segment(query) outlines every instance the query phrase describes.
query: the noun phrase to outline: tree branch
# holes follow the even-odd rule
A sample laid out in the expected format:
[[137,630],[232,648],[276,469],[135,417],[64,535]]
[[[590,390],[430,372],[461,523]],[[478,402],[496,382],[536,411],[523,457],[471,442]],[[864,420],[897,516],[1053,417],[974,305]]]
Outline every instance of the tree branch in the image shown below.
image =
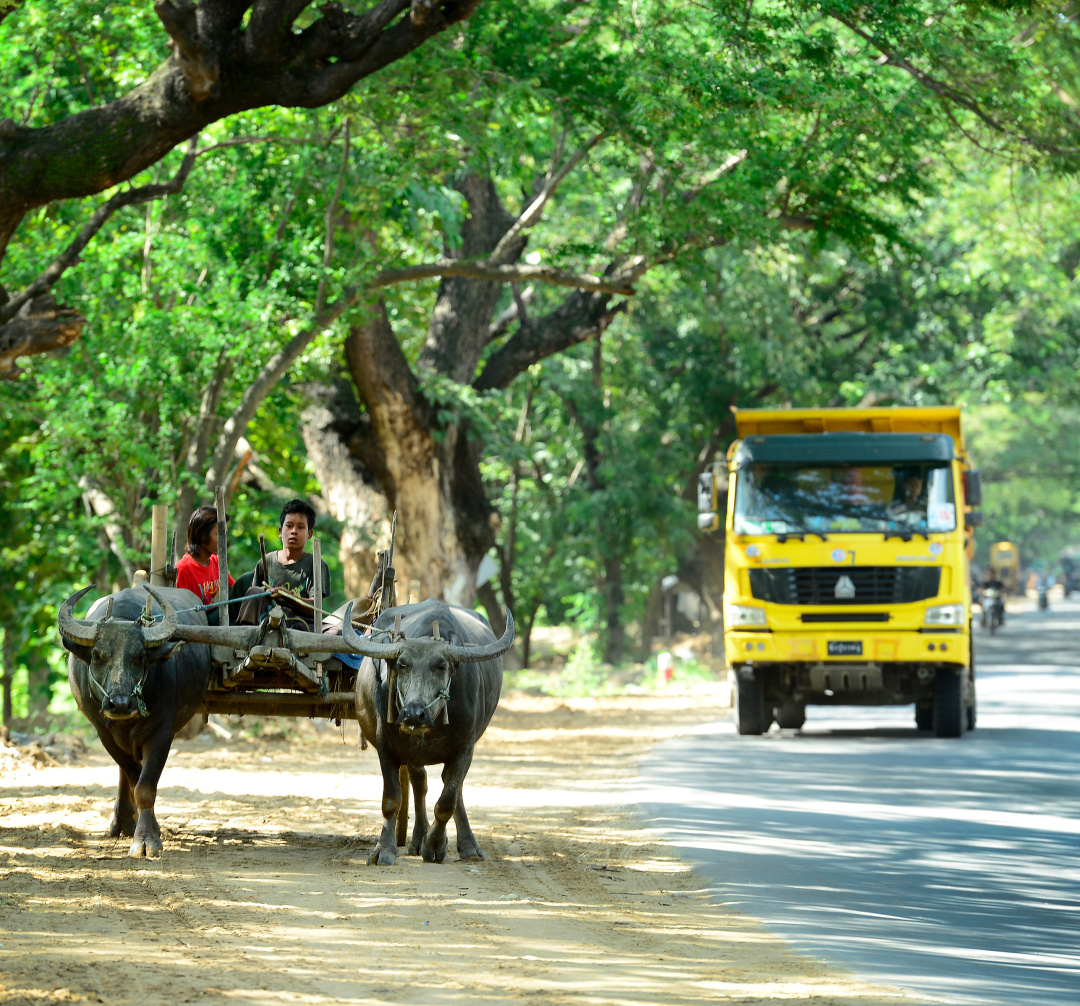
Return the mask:
[[[358,81],[410,53],[432,37],[470,15],[480,0],[436,0],[435,6],[420,4],[417,18],[399,16],[411,6],[406,0],[382,0],[360,17],[345,13],[340,4],[327,3],[314,23],[297,35],[291,24],[308,3],[303,0],[203,0],[196,7],[191,0],[158,0],[156,10],[174,44],[174,53],[131,93],[39,128],[25,128],[10,120],[0,121],[0,256],[27,211],[58,199],[82,197],[112,188],[141,172],[213,122],[247,110],[269,106],[318,108],[341,97]],[[308,55],[306,40],[320,39],[319,56]],[[253,23],[245,27],[242,16],[251,7]]]
[[504,389],[521,373],[536,362],[600,335],[627,306],[625,301],[610,307],[610,295],[579,290],[568,296],[560,306],[545,316],[530,321],[492,355],[473,385],[478,391]]
[[494,264],[502,262],[523,231],[533,226],[539,219],[545,206],[559,185],[565,178],[606,135],[602,132],[597,134],[578,150],[556,171],[550,174],[540,192],[532,202],[521,214],[510,228],[502,237],[489,256],[490,262]]
[[245,392],[240,403],[226,422],[218,439],[204,483],[209,487],[221,484],[234,456],[236,444],[245,431],[259,406],[285,372],[299,357],[313,340],[356,303],[362,292],[361,288],[351,287],[345,290],[339,299],[316,314],[308,328],[299,333],[268,361]]
[[826,13],[846,27],[873,48],[883,54],[878,63],[891,65],[903,70],[918,83],[943,99],[969,111],[985,125],[994,131],[1018,142],[1055,155],[1075,154],[1078,148],[1057,146],[1023,133],[1018,133],[990,114],[976,98],[920,69],[909,60],[890,49],[850,18],[835,10],[826,8]]
[[350,119],[346,117],[344,129],[344,141],[341,165],[335,190],[326,210],[323,263],[324,273],[318,282],[315,306],[316,315],[322,310],[325,304],[327,285],[326,273],[332,262],[334,250],[334,222],[344,188],[349,159],[350,143]]
[[535,281],[610,295],[631,295],[635,292],[630,284],[619,279],[606,280],[591,274],[572,273],[544,265],[500,265],[482,261],[455,259],[442,259],[435,262],[381,271],[369,284],[372,290],[403,282],[428,278],[453,276],[497,282]]
[[101,205],[64,252],[59,256],[28,286],[0,309],[0,326],[13,319],[26,304],[35,297],[46,292],[60,277],[64,272],[78,261],[78,257],[94,236],[115,212],[121,208],[162,198],[180,192],[195,162],[194,141],[190,141],[186,154],[176,174],[168,182],[143,186],[118,192],[105,203]]

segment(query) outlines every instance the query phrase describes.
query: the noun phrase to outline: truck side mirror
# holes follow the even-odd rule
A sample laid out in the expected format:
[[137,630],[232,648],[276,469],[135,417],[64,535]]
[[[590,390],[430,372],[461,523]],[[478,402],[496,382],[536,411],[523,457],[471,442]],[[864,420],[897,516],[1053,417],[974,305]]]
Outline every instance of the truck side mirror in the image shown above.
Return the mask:
[[699,474],[698,481],[698,490],[697,497],[699,513],[707,513],[713,509],[713,474],[711,470],[708,470]]
[[963,473],[963,481],[965,501],[966,505],[973,507],[981,506],[983,502],[981,471],[977,469],[969,469]]
[[982,511],[974,510],[964,515],[965,527],[978,528],[984,526],[985,522],[985,516]]

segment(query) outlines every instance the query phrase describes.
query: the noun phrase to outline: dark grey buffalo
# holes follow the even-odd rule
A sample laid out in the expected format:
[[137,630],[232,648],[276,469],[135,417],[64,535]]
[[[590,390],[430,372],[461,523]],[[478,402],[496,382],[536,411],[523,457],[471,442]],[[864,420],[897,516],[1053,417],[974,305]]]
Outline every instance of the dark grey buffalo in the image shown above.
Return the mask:
[[149,590],[163,618],[151,624],[140,624],[148,600],[147,587],[139,586],[97,601],[85,620],[73,617],[74,606],[92,587],[84,588],[65,600],[58,614],[58,627],[64,645],[69,651],[69,683],[77,705],[96,730],[104,746],[119,766],[119,789],[109,832],[114,837],[133,836],[129,855],[155,857],[163,851],[159,826],[154,812],[158,783],[176,732],[197,713],[212,673],[209,645],[169,642],[178,625],[207,625],[204,612],[177,610],[195,607],[200,599],[187,590],[160,587]]
[[[447,851],[446,825],[451,818],[455,820],[458,852],[462,859],[484,859],[470,827],[462,797],[462,788],[476,744],[497,708],[502,682],[502,656],[514,642],[514,624],[508,610],[506,630],[498,641],[485,620],[471,610],[434,600],[387,609],[377,620],[373,637],[359,636],[347,614],[343,624],[344,638],[355,652],[365,656],[358,673],[356,689],[357,712],[361,728],[378,752],[383,778],[383,828],[370,862],[390,866],[396,861],[398,836],[395,826],[403,801],[400,769],[406,767],[411,778],[415,807],[415,823],[408,853],[420,853],[427,862],[443,862]],[[434,807],[434,823],[429,825],[426,808],[427,765],[443,764],[443,790]]]

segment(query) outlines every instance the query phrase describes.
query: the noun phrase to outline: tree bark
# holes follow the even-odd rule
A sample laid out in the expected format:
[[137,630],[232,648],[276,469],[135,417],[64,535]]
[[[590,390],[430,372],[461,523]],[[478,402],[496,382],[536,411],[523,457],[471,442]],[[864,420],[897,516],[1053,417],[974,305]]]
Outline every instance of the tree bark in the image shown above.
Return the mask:
[[312,386],[307,390],[313,400],[301,414],[301,429],[309,460],[312,464],[330,512],[343,525],[339,551],[347,598],[363,597],[377,568],[377,552],[389,546],[389,516],[387,500],[374,475],[348,447],[351,438],[364,436],[356,399],[345,381],[332,386]]
[[3,631],[2,658],[3,679],[0,683],[2,687],[2,721],[5,725],[10,724],[12,717],[12,687],[15,670],[16,654],[15,643],[11,626],[6,626]]

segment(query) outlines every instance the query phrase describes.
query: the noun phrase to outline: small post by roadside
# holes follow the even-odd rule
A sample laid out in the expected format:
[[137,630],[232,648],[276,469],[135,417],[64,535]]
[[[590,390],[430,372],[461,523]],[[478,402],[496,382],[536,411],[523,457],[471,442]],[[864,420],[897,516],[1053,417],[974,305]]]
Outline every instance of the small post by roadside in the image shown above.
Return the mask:
[[167,506],[161,505],[154,505],[152,509],[151,542],[150,573],[150,585],[155,586],[167,586],[166,563]]

